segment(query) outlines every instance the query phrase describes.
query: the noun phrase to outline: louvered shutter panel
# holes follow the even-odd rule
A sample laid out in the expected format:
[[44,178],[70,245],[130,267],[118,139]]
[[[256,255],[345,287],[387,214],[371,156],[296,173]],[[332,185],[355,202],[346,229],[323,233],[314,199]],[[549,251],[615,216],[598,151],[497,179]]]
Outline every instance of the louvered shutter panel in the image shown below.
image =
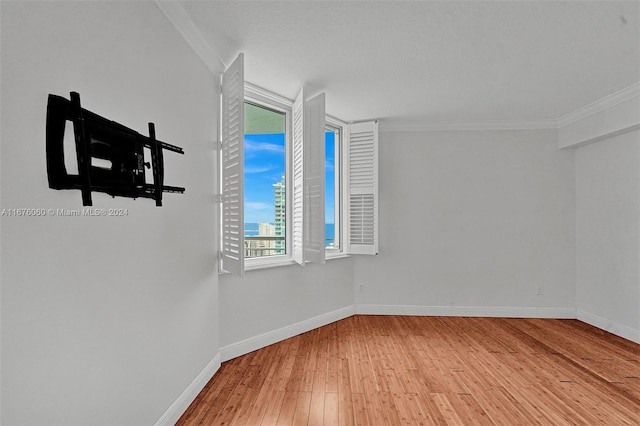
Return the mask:
[[325,263],[325,131],[326,127],[325,110],[325,94],[323,93],[306,102],[305,113],[304,159],[305,189],[304,209],[305,215],[304,219],[305,229],[305,257],[307,261],[318,263]]
[[221,182],[222,204],[222,269],[233,274],[242,276],[244,272],[244,169],[244,73],[243,56],[242,52],[222,75],[221,136]]
[[293,133],[292,137],[293,153],[293,176],[292,207],[291,212],[292,224],[291,228],[292,234],[292,252],[294,260],[303,267],[305,263],[304,218],[304,186],[305,180],[304,157],[304,137],[305,115],[304,89],[301,90],[294,103],[292,111],[293,119]]
[[347,171],[346,200],[346,249],[348,254],[362,254],[373,255],[378,254],[378,125],[376,121],[370,122],[356,123],[349,125],[349,133],[345,150]]

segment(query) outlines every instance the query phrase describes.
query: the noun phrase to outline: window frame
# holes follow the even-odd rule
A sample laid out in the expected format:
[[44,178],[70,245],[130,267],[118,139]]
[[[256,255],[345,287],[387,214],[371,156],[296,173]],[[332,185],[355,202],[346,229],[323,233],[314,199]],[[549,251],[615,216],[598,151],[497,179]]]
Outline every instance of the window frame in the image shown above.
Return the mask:
[[[292,115],[293,101],[245,81],[244,100],[272,110],[280,112],[285,114],[285,162],[286,166],[285,173],[286,197],[286,250],[285,254],[249,258],[245,257],[245,271],[297,264],[293,259],[292,248],[292,230],[291,226],[292,208],[291,172],[292,166]],[[333,259],[347,257],[343,232],[344,214],[345,210],[343,206],[344,200],[343,193],[345,184],[344,167],[344,142],[347,135],[348,123],[327,114],[325,118],[326,128],[336,131],[339,136],[335,142],[335,152],[334,169],[335,179],[334,202],[335,213],[334,224],[334,239],[338,244],[338,248],[325,248],[326,259]]]
[[335,142],[334,173],[335,177],[334,200],[334,241],[338,242],[337,248],[325,248],[325,254],[327,259],[331,259],[350,256],[346,252],[343,232],[344,214],[345,210],[343,207],[344,198],[343,193],[345,187],[344,176],[344,143],[347,133],[348,124],[345,122],[327,114],[325,122],[328,129],[333,129],[338,131],[339,137]]
[[[378,122],[374,121],[348,123],[326,114],[324,92],[308,100],[304,96],[304,87],[294,101],[244,81],[244,60],[241,52],[234,62],[225,70],[220,79],[219,174],[220,229],[219,274],[231,273],[242,277],[245,271],[310,262],[322,264],[325,260],[357,254],[373,255],[378,253]],[[244,258],[244,126],[241,144],[229,129],[236,123],[244,123],[244,102],[251,103],[283,113],[285,117],[285,136],[286,234],[285,238],[287,254],[250,258]],[[312,200],[321,194],[323,229],[318,226],[319,217],[308,210],[306,201],[299,208],[303,209],[303,259],[296,259],[293,216],[298,214],[293,202],[297,190],[294,186],[293,163],[300,160],[294,157],[294,147],[299,141],[293,133],[294,113],[300,103],[302,99],[304,121],[310,120],[309,128],[304,124],[304,141],[310,141],[311,154],[323,140],[322,150],[303,159],[310,164],[310,175],[303,178],[306,197]],[[334,195],[334,240],[339,244],[337,248],[327,249],[325,245],[326,217],[325,199],[326,155],[326,137],[321,139],[319,126],[325,131],[331,129],[338,130],[339,137],[335,144]],[[311,233],[305,224],[310,220],[313,227]],[[325,167],[314,162],[321,157]],[[233,171],[241,165],[241,174]],[[313,186],[324,188],[319,192]],[[317,213],[318,205],[312,211]]]
[[296,264],[292,256],[291,207],[292,198],[291,183],[292,159],[292,117],[293,101],[245,81],[244,90],[244,102],[248,102],[285,114],[285,173],[286,211],[285,215],[286,219],[285,236],[285,254],[280,254],[268,256],[254,257],[244,257],[245,271]]
[[[277,111],[285,114],[285,154],[286,218],[286,250],[285,254],[249,258],[245,257],[244,261],[245,271],[256,270],[289,265],[298,265],[293,258],[292,248],[293,240],[291,223],[292,215],[292,122],[293,107],[294,101],[245,81],[244,101]],[[325,114],[325,127],[337,130],[339,134],[339,140],[336,140],[335,165],[335,185],[334,204],[336,212],[334,222],[334,238],[338,240],[338,248],[329,249],[325,248],[326,259],[334,259],[350,256],[346,253],[343,232],[344,214],[345,210],[343,206],[344,200],[343,194],[345,177],[343,168],[344,156],[344,141],[347,135],[348,123],[327,114]]]

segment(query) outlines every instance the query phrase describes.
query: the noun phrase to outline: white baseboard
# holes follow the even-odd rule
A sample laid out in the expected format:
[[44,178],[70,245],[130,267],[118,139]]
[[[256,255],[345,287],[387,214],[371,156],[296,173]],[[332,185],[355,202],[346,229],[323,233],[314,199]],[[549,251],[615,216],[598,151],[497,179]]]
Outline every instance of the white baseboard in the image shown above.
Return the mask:
[[318,316],[272,331],[247,339],[228,345],[220,349],[221,360],[226,361],[283,340],[314,329],[328,324],[351,316],[355,314],[355,310],[353,305],[352,305]]
[[580,309],[577,309],[577,319],[601,329],[634,342],[640,344],[640,330],[618,323]]
[[494,307],[472,306],[429,306],[407,305],[355,305],[356,314],[387,315],[406,315],[429,316],[455,316],[488,317],[531,318],[545,318],[576,319],[576,312],[575,308],[551,308],[529,307]]
[[155,426],[173,426],[178,420],[213,376],[218,370],[221,364],[219,352],[205,367],[174,402],[166,411],[155,424]]

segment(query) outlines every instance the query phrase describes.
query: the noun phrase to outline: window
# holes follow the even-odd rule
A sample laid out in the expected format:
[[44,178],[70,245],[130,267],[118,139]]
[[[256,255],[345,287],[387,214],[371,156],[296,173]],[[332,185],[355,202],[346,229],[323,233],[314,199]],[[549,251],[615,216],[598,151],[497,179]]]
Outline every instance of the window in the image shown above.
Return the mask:
[[286,264],[324,263],[325,258],[347,254],[377,254],[377,122],[348,124],[326,115],[324,92],[308,100],[302,89],[294,102],[244,82],[243,54],[221,76],[221,111],[220,174],[221,230],[220,271],[242,275],[245,270]]
[[294,242],[295,234],[292,230],[294,219],[292,196],[293,192],[294,170],[292,163],[294,131],[294,102],[245,82],[243,95],[244,109],[244,142],[243,147],[244,169],[243,238],[245,270],[293,263]]
[[344,124],[330,117],[326,117],[327,125],[325,133],[325,247],[328,256],[341,254],[341,237],[340,233],[341,211],[341,180],[340,176],[341,164],[342,129]]
[[244,101],[244,107],[244,257],[250,258],[287,254],[286,187],[286,139],[288,135],[286,131],[287,113],[260,104],[256,101]]

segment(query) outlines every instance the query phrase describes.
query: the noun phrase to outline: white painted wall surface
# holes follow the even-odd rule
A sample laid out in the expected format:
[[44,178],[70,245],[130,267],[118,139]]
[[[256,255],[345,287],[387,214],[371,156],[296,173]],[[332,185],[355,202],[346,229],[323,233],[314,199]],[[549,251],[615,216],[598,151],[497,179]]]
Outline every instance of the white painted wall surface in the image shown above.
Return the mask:
[[380,133],[380,254],[375,257],[358,256],[355,261],[356,309],[361,312],[431,314],[444,315],[573,316],[575,272],[574,229],[574,164],[572,151],[558,151],[555,131],[539,131],[413,132]]
[[576,263],[577,269],[576,302],[579,318],[612,332],[636,341],[640,340],[640,131],[634,131],[576,149]]
[[217,99],[213,77],[153,2],[1,2],[2,119],[2,208],[82,208],[80,191],[57,191],[48,188],[45,158],[45,118],[48,93],[68,96],[71,90],[79,91],[84,107],[145,134],[150,121],[155,122],[158,139],[184,147],[186,155],[165,154],[166,183],[187,187],[185,195],[166,195],[164,206],[158,209],[152,200],[133,200],[94,194],[94,207],[129,209],[126,217],[2,217],[2,306],[2,425],[146,425],[155,423],[218,352],[218,295],[215,268],[214,191],[215,159],[212,143],[216,131]]
[[[345,311],[352,315],[353,297],[353,262],[351,258],[328,260],[325,265],[308,264],[303,267],[296,265],[245,272],[243,279],[228,274],[221,276],[219,287],[220,301],[220,342],[223,360],[228,358],[228,353],[236,356],[242,353],[244,347],[252,348],[252,342],[268,342],[270,337],[258,338],[266,333],[272,336],[284,336],[290,329],[300,332],[309,330],[304,324],[314,324],[315,328],[325,319],[330,322],[341,316],[346,316]],[[241,343],[248,340],[246,347]]]

